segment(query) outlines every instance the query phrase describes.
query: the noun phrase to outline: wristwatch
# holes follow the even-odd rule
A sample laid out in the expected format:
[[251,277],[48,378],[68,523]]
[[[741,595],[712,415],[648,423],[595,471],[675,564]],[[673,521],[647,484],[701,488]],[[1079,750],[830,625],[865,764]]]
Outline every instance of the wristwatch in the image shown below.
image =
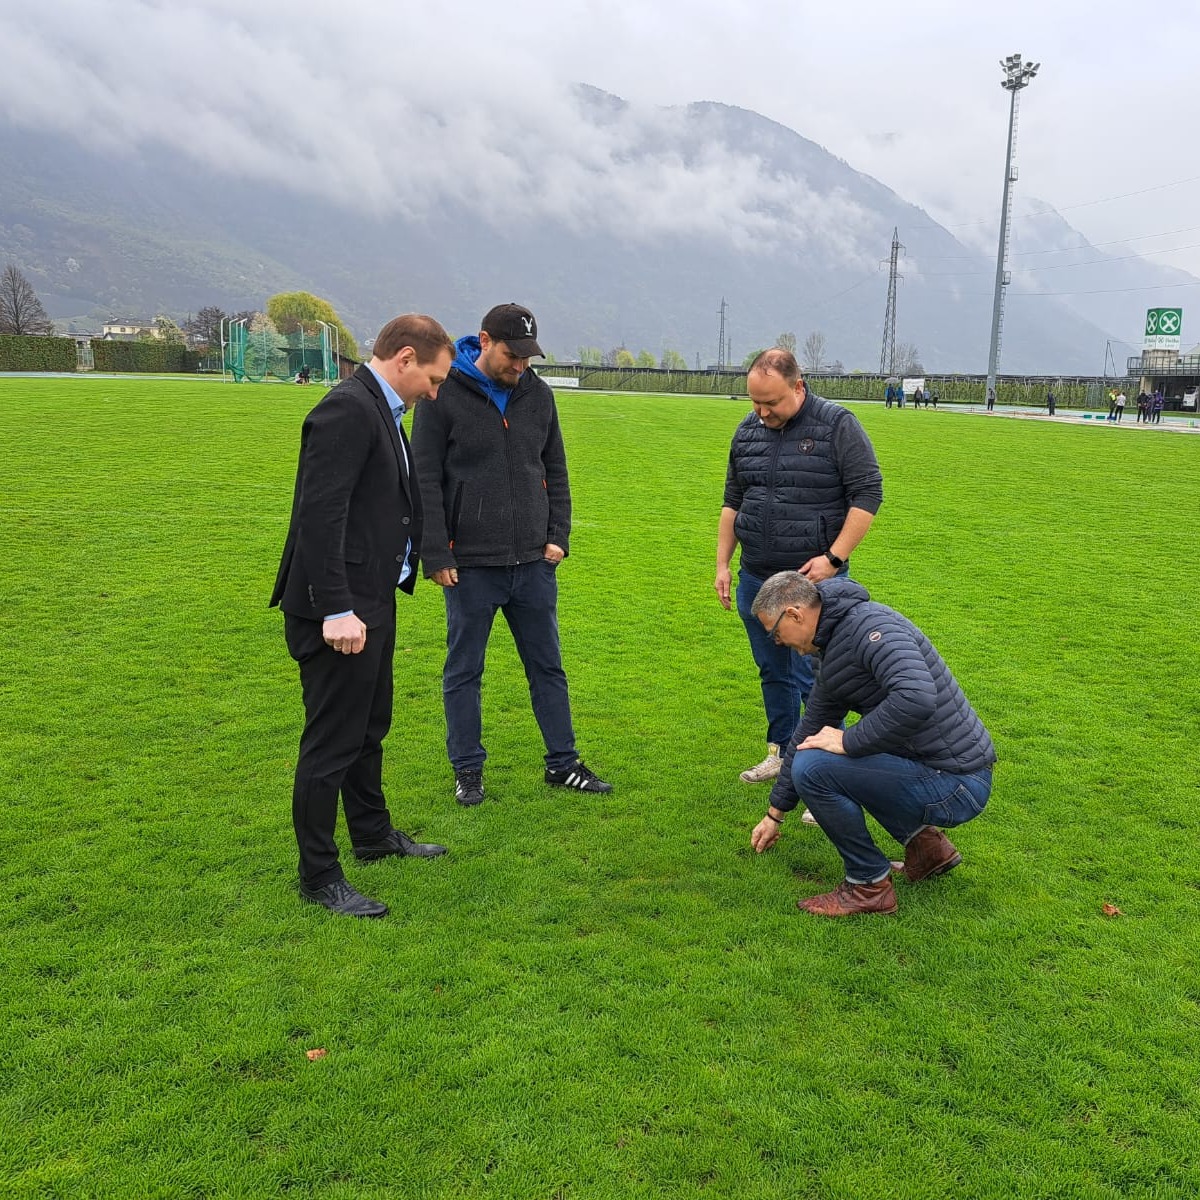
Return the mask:
[[841,569],[844,565],[846,560],[835,555],[831,550],[827,550],[824,555],[834,567],[836,569]]

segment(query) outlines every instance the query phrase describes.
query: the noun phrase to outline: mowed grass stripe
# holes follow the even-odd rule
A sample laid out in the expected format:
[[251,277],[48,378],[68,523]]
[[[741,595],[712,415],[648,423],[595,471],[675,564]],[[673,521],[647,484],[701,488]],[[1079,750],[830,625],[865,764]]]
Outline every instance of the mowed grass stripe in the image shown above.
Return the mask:
[[726,400],[565,394],[560,401],[577,513],[570,558],[560,571],[560,619],[581,750],[618,788],[604,801],[547,790],[523,675],[501,622],[492,641],[484,693],[490,803],[468,812],[452,803],[439,698],[444,629],[440,592],[428,583],[400,605],[396,714],[385,770],[398,824],[453,848],[437,863],[347,864],[351,879],[393,906],[384,923],[338,921],[296,900],[288,801],[301,704],[277,615],[266,608],[290,504],[300,422],[318,389],[0,379],[4,638],[0,650],[0,883],[0,1010],[10,1039],[0,1105],[0,1192],[21,1196],[245,1195],[513,1197],[1186,1196],[1196,1191],[1198,845],[1193,536],[1200,455],[1197,439],[862,406],[885,471],[886,501],[853,574],[931,634],[993,732],[1002,758],[989,811],[955,836],[967,863],[942,881],[900,890],[900,917],[826,924],[794,913],[793,900],[837,882],[839,861],[819,833],[790,823],[778,851],[754,857],[746,840],[766,798],[735,775],[761,754],[765,723],[743,631],[712,595],[715,531],[729,437],[745,406]]

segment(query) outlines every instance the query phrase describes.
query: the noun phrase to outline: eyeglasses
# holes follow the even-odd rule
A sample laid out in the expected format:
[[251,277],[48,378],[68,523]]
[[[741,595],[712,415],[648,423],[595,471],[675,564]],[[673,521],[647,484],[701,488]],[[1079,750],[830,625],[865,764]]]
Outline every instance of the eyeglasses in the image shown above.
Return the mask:
[[780,644],[779,627],[783,619],[788,613],[788,609],[784,608],[769,631],[768,635],[775,644]]

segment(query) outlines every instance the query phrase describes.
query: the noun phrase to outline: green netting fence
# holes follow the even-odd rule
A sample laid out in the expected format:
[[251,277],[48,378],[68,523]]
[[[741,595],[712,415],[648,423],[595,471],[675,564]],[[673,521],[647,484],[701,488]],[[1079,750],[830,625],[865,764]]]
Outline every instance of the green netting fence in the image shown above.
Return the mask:
[[266,324],[251,329],[243,322],[234,322],[229,325],[224,344],[223,373],[237,382],[292,382],[302,379],[316,383],[337,381],[338,375],[337,359],[327,330],[323,328],[315,332],[300,329],[285,335]]

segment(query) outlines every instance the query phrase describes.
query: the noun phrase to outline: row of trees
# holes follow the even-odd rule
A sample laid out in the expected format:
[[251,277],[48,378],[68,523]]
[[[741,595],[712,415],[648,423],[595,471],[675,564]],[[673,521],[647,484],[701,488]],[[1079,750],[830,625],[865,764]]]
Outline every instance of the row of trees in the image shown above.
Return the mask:
[[[143,337],[173,344],[186,344],[195,349],[219,349],[222,321],[244,319],[261,334],[264,319],[285,338],[298,332],[317,338],[324,323],[339,331],[341,354],[358,359],[360,348],[329,302],[305,291],[277,293],[267,301],[265,315],[248,310],[227,314],[217,306],[205,306],[181,325],[161,314]],[[0,278],[0,334],[52,334],[54,327],[30,282],[14,264],[8,264]],[[622,345],[603,352],[599,347],[579,347],[579,362],[586,366],[617,368],[656,368],[678,371],[688,370],[685,358],[675,349],[664,349],[660,357],[645,349],[636,354]],[[845,370],[840,360],[827,360],[827,337],[820,330],[809,333],[798,353],[795,332],[781,332],[774,344],[795,353],[804,369],[811,373],[842,374]],[[894,374],[911,375],[923,372],[917,347],[911,343],[897,343]],[[747,369],[763,348],[748,353],[741,366]]]
[[[838,359],[829,360],[826,356],[827,350],[827,337],[822,331],[813,331],[808,335],[798,352],[796,334],[789,332],[781,333],[776,340],[775,346],[789,351],[796,355],[803,369],[811,374],[845,374],[844,364]],[[913,343],[897,343],[894,372],[898,375],[912,375],[922,373],[924,369],[921,363],[918,349]],[[747,369],[762,350],[754,350],[744,359],[743,366]]]
[[[579,347],[579,362],[585,366],[619,369],[638,368],[657,368],[678,371],[688,371],[688,365],[681,353],[667,348],[658,359],[648,349],[635,354],[623,345],[603,352],[598,346]],[[812,331],[798,350],[796,334],[792,332],[781,333],[773,344],[794,353],[803,368],[807,373],[844,374],[846,369],[840,360],[827,358],[827,337],[822,331]],[[899,343],[896,348],[896,373],[904,376],[923,372],[916,346],[910,343]],[[746,370],[765,347],[761,347],[748,353],[740,365]]]
[[[267,301],[265,316],[279,333],[287,336],[300,331],[315,338],[320,335],[322,322],[338,330],[341,353],[353,358],[360,357],[357,342],[329,302],[307,292],[297,291],[276,294]],[[29,279],[11,262],[0,275],[0,334],[31,335],[51,335],[54,331],[53,324]],[[169,316],[159,314],[141,339],[188,345],[195,349],[220,347],[222,321],[242,319],[252,322],[261,315],[250,309],[227,315],[219,306],[211,305],[202,308],[181,325]]]
[[[619,369],[636,368],[656,368],[680,371],[689,370],[688,365],[682,354],[672,349],[665,349],[659,359],[647,349],[635,354],[622,345],[603,352],[599,347],[579,347],[579,363],[585,366]],[[827,338],[822,331],[812,331],[798,350],[796,333],[786,332],[779,334],[774,345],[794,353],[805,371],[811,373],[844,374],[846,369],[840,360],[827,358]],[[896,347],[897,358],[896,373],[901,374],[914,374],[922,371],[917,348],[910,343],[900,343]],[[746,355],[741,365],[746,370],[766,347],[760,347]]]
[[597,347],[580,347],[578,351],[579,361],[583,366],[605,367],[618,369],[635,368],[655,368],[667,370],[683,371],[688,369],[688,364],[682,354],[673,349],[665,349],[658,358],[650,350],[643,350],[636,354],[623,346],[604,351]]

